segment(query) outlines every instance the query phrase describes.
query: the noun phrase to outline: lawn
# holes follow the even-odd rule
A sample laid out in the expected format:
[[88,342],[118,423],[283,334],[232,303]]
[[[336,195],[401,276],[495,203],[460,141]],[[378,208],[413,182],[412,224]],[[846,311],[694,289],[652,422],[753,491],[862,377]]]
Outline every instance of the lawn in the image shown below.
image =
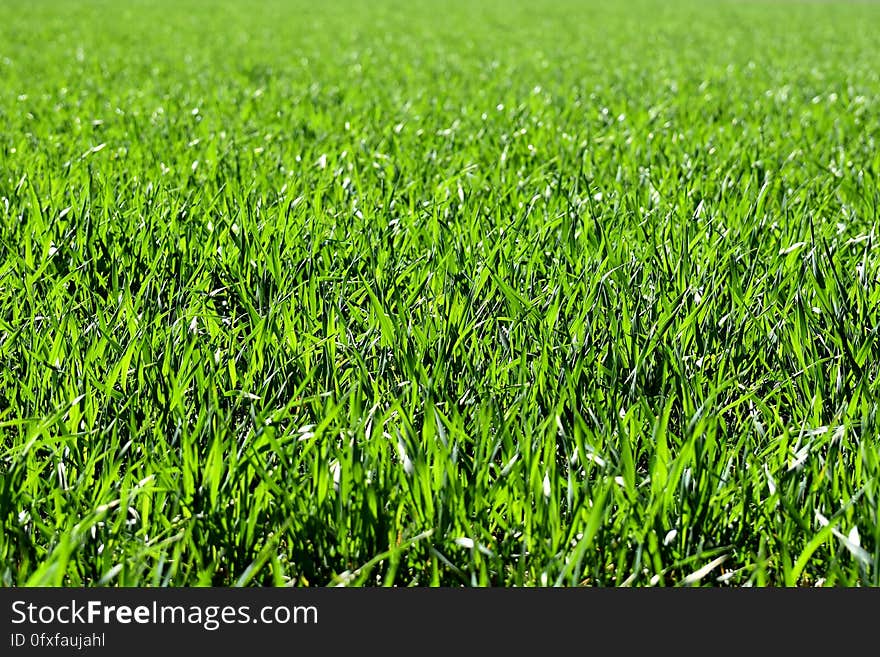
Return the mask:
[[0,584],[11,585],[825,586],[880,586],[880,235],[880,3],[799,1],[393,0],[132,1],[0,0]]

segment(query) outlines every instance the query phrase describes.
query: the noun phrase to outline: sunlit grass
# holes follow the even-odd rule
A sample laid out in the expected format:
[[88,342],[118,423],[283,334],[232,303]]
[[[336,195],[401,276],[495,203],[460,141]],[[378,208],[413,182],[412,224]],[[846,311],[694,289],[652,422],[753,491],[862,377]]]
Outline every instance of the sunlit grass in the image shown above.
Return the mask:
[[5,585],[719,585],[879,585],[880,569],[878,398],[880,394],[880,260],[877,249],[880,102],[879,4],[838,2],[353,2],[45,2],[0,5],[0,578]]

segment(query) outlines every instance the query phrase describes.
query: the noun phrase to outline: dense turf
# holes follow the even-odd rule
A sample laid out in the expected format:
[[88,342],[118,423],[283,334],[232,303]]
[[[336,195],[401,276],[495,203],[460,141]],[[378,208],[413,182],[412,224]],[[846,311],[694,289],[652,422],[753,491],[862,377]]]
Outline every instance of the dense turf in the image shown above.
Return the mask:
[[880,164],[880,6],[872,3],[762,2],[392,2],[115,2],[50,0],[0,7],[0,582],[7,584],[607,585],[880,583],[880,380],[880,263],[877,240]]

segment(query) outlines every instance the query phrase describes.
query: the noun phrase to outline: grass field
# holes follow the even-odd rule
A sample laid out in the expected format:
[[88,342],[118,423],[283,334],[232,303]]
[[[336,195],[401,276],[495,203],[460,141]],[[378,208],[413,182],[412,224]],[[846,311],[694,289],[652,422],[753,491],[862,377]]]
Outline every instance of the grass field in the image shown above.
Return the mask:
[[37,0],[26,7],[0,0],[0,583],[8,585],[846,585],[880,585],[880,256],[876,226],[880,201],[880,4],[864,2],[458,1],[122,2]]

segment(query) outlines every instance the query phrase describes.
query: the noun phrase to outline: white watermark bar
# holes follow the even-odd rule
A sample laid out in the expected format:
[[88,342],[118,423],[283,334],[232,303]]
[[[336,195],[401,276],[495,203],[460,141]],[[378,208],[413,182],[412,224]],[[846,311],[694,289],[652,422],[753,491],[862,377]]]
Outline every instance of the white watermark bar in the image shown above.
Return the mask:
[[[701,589],[521,588],[489,589],[463,588],[20,588],[0,588],[0,655],[37,654],[130,655],[207,655],[264,653],[345,655],[377,652],[388,655],[441,651],[452,654],[625,654],[669,648],[679,655],[711,653],[722,644],[731,649],[795,652],[801,646],[816,654],[824,646],[837,652],[854,651],[874,626],[880,602],[880,589]],[[843,634],[832,629],[842,627],[851,630]]]

